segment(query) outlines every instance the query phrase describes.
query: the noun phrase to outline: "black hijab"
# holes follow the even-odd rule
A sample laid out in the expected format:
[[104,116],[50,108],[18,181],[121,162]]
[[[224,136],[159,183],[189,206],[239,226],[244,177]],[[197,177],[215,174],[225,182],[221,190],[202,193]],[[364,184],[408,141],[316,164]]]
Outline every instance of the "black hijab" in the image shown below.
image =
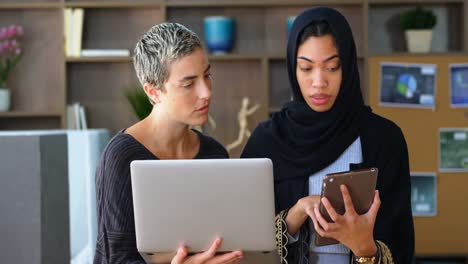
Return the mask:
[[[272,148],[275,170],[275,182],[291,180],[307,180],[310,175],[326,167],[336,160],[359,136],[360,127],[371,112],[370,108],[365,106],[360,88],[360,83],[355,45],[351,29],[344,16],[334,9],[325,7],[316,7],[304,11],[296,19],[293,25],[289,36],[287,50],[287,63],[288,73],[293,95],[293,101],[284,105],[281,111],[273,114],[271,121],[271,128],[266,130],[266,138],[274,143]],[[326,112],[316,112],[309,107],[302,96],[296,76],[297,54],[301,34],[312,22],[323,22],[327,23],[334,36],[342,69],[342,81],[339,93],[332,108]]]
[[[384,242],[389,246],[396,263],[410,263],[414,252],[414,232],[411,212],[409,167],[406,143],[400,128],[393,123],[372,113],[370,109],[364,105],[360,87],[354,40],[349,25],[341,14],[330,8],[319,7],[304,11],[295,20],[288,40],[287,61],[288,70],[294,101],[285,105],[281,111],[274,114],[271,119],[261,123],[253,132],[242,154],[242,158],[269,158],[273,161],[275,184],[275,198],[276,214],[292,207],[301,198],[309,194],[309,176],[332,164],[359,136],[362,140],[363,166],[379,167],[379,176],[377,180],[377,187],[381,192],[382,205],[379,210],[374,231],[375,238]],[[335,103],[329,111],[320,113],[314,111],[304,102],[296,77],[296,59],[299,40],[304,29],[317,20],[327,23],[335,38],[342,69],[342,83]],[[299,263],[293,259],[302,256],[296,250],[303,251],[301,244],[289,248],[288,260],[292,263]],[[399,235],[393,230],[403,230],[404,236]],[[303,225],[303,228],[308,229],[310,225]]]

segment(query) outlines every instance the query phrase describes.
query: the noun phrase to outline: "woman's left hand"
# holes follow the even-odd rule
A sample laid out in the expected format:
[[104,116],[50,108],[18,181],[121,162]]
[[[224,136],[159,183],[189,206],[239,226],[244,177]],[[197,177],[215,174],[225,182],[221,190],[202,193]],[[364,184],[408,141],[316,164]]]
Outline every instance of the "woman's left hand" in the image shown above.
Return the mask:
[[381,203],[378,191],[375,191],[373,203],[367,213],[360,215],[356,212],[348,190],[344,184],[340,186],[345,206],[345,213],[342,215],[338,214],[332,206],[327,198],[322,198],[321,202],[322,202],[333,222],[334,223],[327,222],[324,217],[320,214],[318,207],[315,207],[313,212],[307,211],[308,215],[312,218],[316,232],[323,237],[334,238],[349,248],[353,252],[355,256],[374,256],[377,252],[377,247],[374,240],[373,235],[375,220]]

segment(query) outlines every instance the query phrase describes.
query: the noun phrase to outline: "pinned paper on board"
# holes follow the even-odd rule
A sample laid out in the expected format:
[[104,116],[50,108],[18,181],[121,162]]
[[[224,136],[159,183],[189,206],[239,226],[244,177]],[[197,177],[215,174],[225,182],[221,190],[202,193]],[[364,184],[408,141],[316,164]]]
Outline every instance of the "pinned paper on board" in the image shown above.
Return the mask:
[[434,109],[435,105],[436,85],[435,86],[436,72],[436,64],[419,64],[405,63],[383,62],[380,67],[381,67],[380,89],[379,102],[382,106],[402,107],[425,108]]
[[450,67],[450,93],[451,107],[468,107],[468,64],[450,64],[449,69]]
[[437,216],[437,187],[436,174],[432,172],[427,173],[411,173],[411,203],[413,216]]
[[468,172],[468,128],[441,128],[439,132],[439,170],[442,172]]

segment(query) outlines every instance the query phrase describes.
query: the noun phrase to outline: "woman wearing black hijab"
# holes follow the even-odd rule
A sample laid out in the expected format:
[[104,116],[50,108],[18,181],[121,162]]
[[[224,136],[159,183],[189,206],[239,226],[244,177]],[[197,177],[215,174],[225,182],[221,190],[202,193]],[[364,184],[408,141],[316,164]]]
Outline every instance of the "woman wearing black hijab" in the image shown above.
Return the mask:
[[[396,124],[375,114],[364,104],[361,92],[355,45],[350,27],[345,18],[333,8],[317,7],[305,11],[296,18],[288,38],[287,57],[288,72],[294,100],[285,104],[280,112],[274,113],[270,119],[259,124],[252,134],[242,154],[243,158],[268,157],[274,163],[275,198],[277,219],[277,241],[279,254],[283,263],[391,263],[411,263],[414,255],[414,232],[410,200],[410,181],[407,146],[401,130]],[[376,167],[379,171],[377,189],[372,206],[366,214],[359,215],[349,205],[344,215],[336,215],[334,223],[326,223],[317,209],[320,199],[321,180],[328,173],[364,167]],[[340,243],[332,246],[316,247],[313,242],[315,234],[337,239]],[[342,188],[343,198],[350,197],[346,188]],[[328,201],[323,200],[325,207]]]

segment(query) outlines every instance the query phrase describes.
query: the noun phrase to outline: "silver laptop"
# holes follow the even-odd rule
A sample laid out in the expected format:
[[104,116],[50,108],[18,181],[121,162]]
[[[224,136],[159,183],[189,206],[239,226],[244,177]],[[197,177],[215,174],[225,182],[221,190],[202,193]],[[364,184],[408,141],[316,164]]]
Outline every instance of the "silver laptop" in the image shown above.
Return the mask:
[[271,252],[276,251],[275,236],[275,230],[274,185],[271,159],[200,159],[198,160],[157,160],[135,161],[131,162],[131,175],[136,233],[137,247],[141,255],[149,262],[158,262],[157,257],[166,258],[172,257],[175,251],[182,243],[186,245],[190,252],[206,251],[217,236],[223,237],[223,242],[219,251],[243,250],[244,251]]

